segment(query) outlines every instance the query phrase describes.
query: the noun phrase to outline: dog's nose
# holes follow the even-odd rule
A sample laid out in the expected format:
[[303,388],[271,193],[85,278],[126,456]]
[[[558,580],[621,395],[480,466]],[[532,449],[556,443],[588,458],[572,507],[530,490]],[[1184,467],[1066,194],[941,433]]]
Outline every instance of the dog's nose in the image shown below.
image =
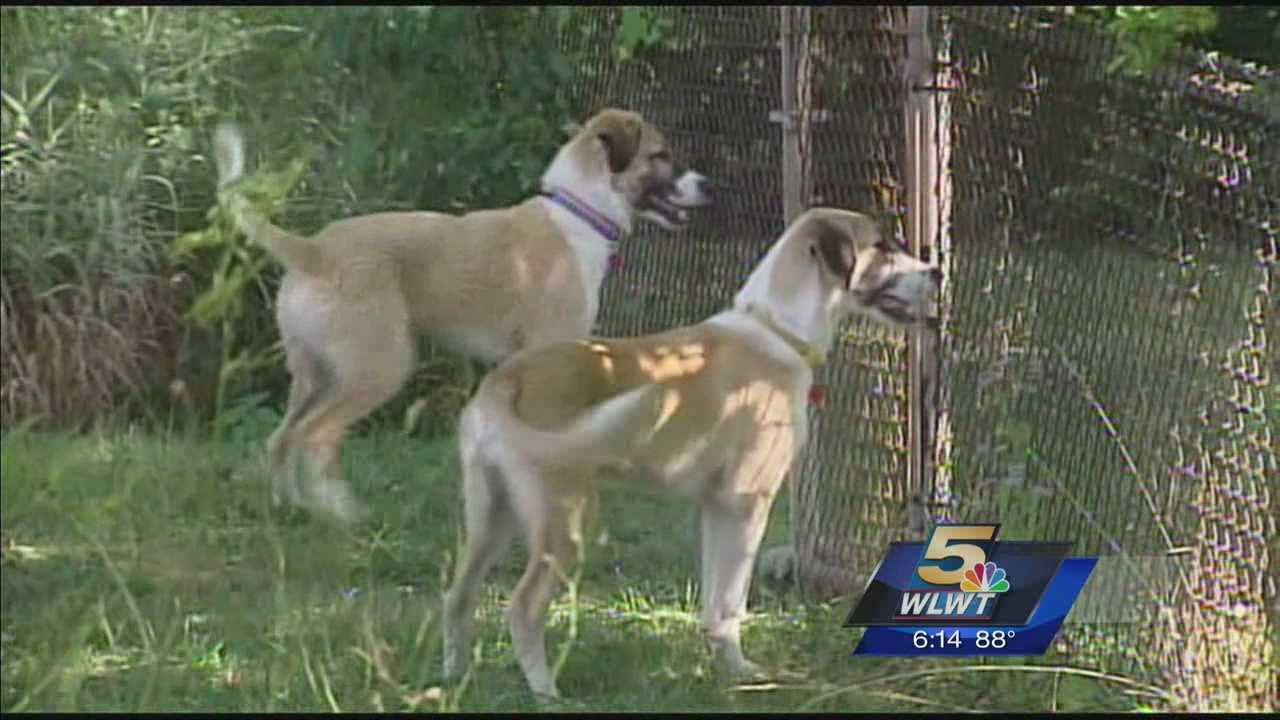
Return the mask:
[[929,272],[929,276],[931,280],[935,283],[940,283],[942,279],[943,275],[941,269],[934,267]]
[[709,179],[705,177],[700,177],[697,182],[697,189],[700,195],[708,202],[714,198],[714,192],[715,184]]

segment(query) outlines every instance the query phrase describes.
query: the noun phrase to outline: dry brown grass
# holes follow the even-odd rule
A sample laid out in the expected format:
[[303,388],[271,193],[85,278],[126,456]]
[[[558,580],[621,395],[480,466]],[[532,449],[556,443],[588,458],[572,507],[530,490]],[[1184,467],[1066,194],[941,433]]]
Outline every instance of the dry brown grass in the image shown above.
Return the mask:
[[34,422],[44,426],[81,428],[112,413],[173,379],[178,351],[181,290],[160,277],[143,277],[127,284],[104,282],[95,285],[63,285],[38,293],[7,279],[0,283],[0,428],[9,428],[21,422]]

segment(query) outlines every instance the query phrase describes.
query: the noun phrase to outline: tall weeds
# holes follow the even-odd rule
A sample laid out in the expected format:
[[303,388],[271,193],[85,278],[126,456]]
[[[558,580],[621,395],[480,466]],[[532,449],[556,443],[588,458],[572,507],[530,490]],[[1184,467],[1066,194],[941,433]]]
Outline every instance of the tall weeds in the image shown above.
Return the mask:
[[[166,416],[165,404],[180,399],[209,416],[246,397],[281,398],[287,384],[270,306],[280,270],[259,250],[209,224],[215,202],[208,136],[216,120],[237,119],[248,129],[252,170],[298,169],[275,216],[282,225],[304,233],[351,213],[410,208],[455,211],[512,202],[532,190],[570,115],[564,102],[569,65],[559,50],[554,21],[566,12],[531,8],[81,8],[4,8],[0,44],[0,185],[3,189],[0,262],[0,428],[37,416],[51,426],[73,426],[122,413]],[[428,352],[432,361],[390,413],[428,397],[445,413],[454,408],[466,373],[460,362]],[[429,422],[430,430],[449,430],[448,423]],[[201,242],[175,242],[202,232]]]
[[179,47],[199,35],[195,16],[176,9],[5,8],[0,89],[3,106],[0,163],[3,181],[2,246],[0,261],[0,421],[5,427],[34,415],[51,424],[74,426],[132,408],[129,402],[148,399],[155,379],[172,375],[184,284],[172,281],[163,250],[187,220],[179,193],[195,159],[193,125],[207,117],[198,100],[203,88],[192,86],[191,53]]

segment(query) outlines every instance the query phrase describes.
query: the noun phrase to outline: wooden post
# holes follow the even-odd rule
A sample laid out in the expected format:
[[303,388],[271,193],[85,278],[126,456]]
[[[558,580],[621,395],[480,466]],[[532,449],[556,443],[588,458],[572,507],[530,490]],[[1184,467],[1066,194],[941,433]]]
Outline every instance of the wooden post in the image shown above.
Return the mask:
[[[908,249],[918,257],[928,256],[932,263],[937,264],[936,249],[940,220],[937,117],[935,111],[935,55],[929,32],[929,6],[910,6],[906,14],[907,53],[903,68],[905,91],[905,125],[904,179],[907,207],[906,226]],[[908,485],[912,493],[911,531],[921,534],[927,526],[926,509],[932,488],[937,385],[939,360],[939,338],[937,332],[927,330],[909,335],[909,387],[908,436],[910,451],[908,466]]]

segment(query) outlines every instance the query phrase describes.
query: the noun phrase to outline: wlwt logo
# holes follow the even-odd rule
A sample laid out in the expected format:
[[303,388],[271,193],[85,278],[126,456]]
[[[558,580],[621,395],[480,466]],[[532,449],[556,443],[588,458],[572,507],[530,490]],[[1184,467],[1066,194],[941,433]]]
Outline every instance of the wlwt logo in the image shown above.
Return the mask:
[[959,620],[985,620],[993,617],[996,597],[1010,588],[1004,569],[989,561],[976,564],[965,572],[958,591],[928,592],[903,592],[900,612],[896,619],[913,620],[935,620],[945,618]]

